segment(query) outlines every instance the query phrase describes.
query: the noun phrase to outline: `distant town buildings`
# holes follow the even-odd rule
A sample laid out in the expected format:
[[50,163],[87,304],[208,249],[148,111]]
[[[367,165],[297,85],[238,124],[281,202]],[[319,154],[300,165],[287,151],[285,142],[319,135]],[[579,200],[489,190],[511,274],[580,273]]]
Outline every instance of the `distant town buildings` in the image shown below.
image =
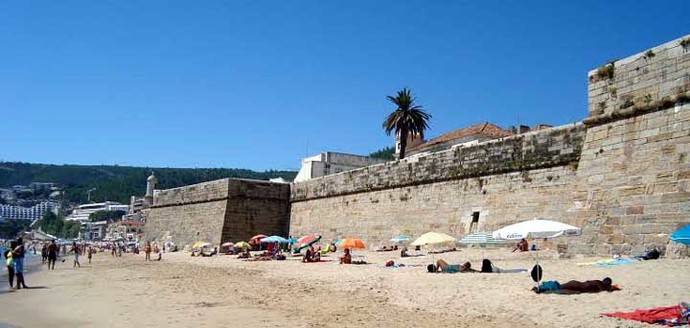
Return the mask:
[[90,214],[100,211],[121,211],[128,212],[129,208],[129,205],[124,205],[117,202],[109,201],[104,202],[78,205],[73,211],[65,220],[72,221],[84,222],[89,221]]
[[42,218],[46,213],[51,212],[57,214],[60,208],[59,202],[44,201],[30,207],[26,207],[17,205],[10,205],[4,204],[0,205],[0,219],[14,219],[37,220]]
[[323,152],[317,155],[309,157],[303,159],[300,170],[294,180],[296,182],[303,181],[327,175],[334,174],[363,167],[386,162],[386,160],[357,155],[333,152]]
[[80,237],[85,240],[102,240],[106,234],[106,230],[108,226],[108,222],[104,220],[102,221],[97,221],[93,222],[87,221],[81,223],[80,232]]

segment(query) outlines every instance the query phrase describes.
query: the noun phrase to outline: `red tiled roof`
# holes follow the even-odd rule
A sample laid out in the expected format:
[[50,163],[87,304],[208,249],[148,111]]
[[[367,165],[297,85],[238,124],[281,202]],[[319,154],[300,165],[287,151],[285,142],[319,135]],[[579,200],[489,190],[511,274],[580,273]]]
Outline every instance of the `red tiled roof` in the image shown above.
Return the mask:
[[481,136],[495,139],[505,137],[512,135],[512,132],[505,130],[494,124],[486,122],[484,123],[476,124],[468,127],[459,129],[443,134],[417,146],[409,148],[408,150],[418,150],[457,139],[473,136]]

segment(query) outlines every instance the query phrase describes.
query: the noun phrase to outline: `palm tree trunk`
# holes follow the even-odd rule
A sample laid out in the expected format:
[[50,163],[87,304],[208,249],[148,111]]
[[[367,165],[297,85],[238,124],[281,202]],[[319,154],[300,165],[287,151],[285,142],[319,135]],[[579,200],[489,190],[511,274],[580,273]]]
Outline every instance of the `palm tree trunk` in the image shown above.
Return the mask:
[[408,133],[407,129],[402,128],[400,132],[400,146],[399,159],[403,159],[405,158],[405,154],[407,142],[407,137]]

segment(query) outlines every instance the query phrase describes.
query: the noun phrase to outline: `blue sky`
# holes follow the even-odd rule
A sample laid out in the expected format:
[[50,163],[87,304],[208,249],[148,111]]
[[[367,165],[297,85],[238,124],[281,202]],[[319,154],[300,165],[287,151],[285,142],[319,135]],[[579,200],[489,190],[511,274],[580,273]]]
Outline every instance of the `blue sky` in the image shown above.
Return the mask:
[[482,121],[491,121],[502,125],[548,123],[557,125],[579,120],[586,115],[586,72],[614,58],[622,58],[690,32],[690,1],[313,1],[100,1],[0,1],[0,160],[49,163],[106,164],[176,167],[240,167],[260,170],[298,168],[301,156],[327,150],[365,154],[393,143],[382,131],[381,122],[392,107],[384,97],[403,87],[411,87],[419,102],[433,115],[429,136]]

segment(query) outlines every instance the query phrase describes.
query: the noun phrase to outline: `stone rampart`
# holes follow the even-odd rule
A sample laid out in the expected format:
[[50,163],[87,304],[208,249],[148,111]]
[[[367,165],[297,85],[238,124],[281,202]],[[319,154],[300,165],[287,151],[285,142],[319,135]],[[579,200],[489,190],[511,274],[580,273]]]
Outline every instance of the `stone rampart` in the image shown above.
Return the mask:
[[389,189],[512,172],[561,166],[576,163],[579,159],[580,150],[584,139],[585,131],[583,124],[572,124],[564,126],[494,140],[465,147],[455,147],[449,150],[411,157],[403,160],[390,162],[318,178],[303,182],[293,184],[291,199],[293,203],[307,200]]
[[490,231],[505,225],[537,217],[549,218],[583,227],[583,236],[563,240],[572,252],[605,254],[642,252],[649,247],[665,248],[670,232],[690,222],[690,109],[688,93],[690,84],[690,35],[589,72],[589,115],[580,123],[496,140],[360,169],[293,184],[291,198],[291,232],[294,236],[317,231],[329,239],[357,236],[374,245],[385,242],[394,235],[402,233],[417,236],[428,231],[439,231],[461,236],[472,231]]
[[624,117],[630,117],[645,111],[654,111],[671,107],[676,103],[690,100],[690,35],[663,44],[623,59],[606,64],[588,73],[588,106],[589,116],[587,122],[611,121]]
[[217,244],[227,241],[248,240],[251,236],[261,233],[287,236],[289,224],[289,185],[264,181],[237,179],[222,179],[219,180],[160,191],[154,196],[154,205],[147,211],[147,220],[144,231],[146,240],[172,240],[179,245],[187,245],[199,240],[207,241]]

